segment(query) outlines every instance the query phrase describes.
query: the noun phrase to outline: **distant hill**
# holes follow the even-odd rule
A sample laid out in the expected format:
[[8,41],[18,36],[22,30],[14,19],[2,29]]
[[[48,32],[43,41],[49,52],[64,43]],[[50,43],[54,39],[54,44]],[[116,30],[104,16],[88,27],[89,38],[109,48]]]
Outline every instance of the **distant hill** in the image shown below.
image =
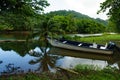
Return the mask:
[[101,18],[96,18],[95,21],[97,21],[97,22],[105,25],[106,27],[108,25],[108,21],[107,20],[99,19]]
[[79,19],[90,19],[95,21],[99,23],[104,25],[105,26],[108,24],[107,21],[103,20],[99,18],[93,19],[95,18],[92,18],[87,15],[82,14],[78,12],[71,10],[66,11],[68,10],[59,10],[57,11],[53,11],[46,14],[47,15],[53,16],[57,15],[64,16],[71,15],[76,18]]

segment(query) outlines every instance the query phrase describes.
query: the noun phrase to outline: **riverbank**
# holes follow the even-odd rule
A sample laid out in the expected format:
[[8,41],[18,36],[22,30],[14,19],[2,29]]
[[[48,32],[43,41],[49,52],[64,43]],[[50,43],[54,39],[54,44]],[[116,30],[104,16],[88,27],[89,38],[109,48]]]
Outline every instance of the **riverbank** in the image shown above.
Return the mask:
[[86,65],[78,65],[73,69],[72,70],[74,71],[78,73],[78,74],[68,72],[62,71],[61,73],[60,69],[57,73],[44,72],[40,74],[36,73],[31,73],[19,75],[8,76],[4,76],[0,77],[0,79],[5,80],[120,80],[120,72],[117,68],[108,66],[106,68],[102,69],[102,70],[95,66],[89,65],[90,66]]
[[76,36],[72,37],[68,36],[65,36],[66,39],[78,41],[87,42],[91,43],[95,42],[99,44],[104,44],[109,42],[110,41],[115,42],[119,42],[120,40],[120,34],[102,34],[104,35],[94,36],[88,36],[84,37]]

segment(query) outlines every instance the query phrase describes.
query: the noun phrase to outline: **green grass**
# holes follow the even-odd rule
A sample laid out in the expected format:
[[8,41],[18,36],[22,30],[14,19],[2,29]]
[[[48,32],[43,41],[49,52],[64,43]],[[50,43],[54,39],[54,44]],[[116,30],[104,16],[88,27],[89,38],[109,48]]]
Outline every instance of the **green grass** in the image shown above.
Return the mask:
[[[84,65],[82,66],[83,65],[78,65],[75,67],[75,71],[77,71],[81,74],[78,78],[77,80],[120,80],[120,73],[118,69],[114,67],[107,66],[107,67],[103,69],[99,69],[98,66],[96,71],[96,66],[93,66],[91,69],[91,66]],[[87,66],[87,69],[82,67],[86,67]]]
[[119,41],[120,39],[120,35],[116,34],[112,35],[105,35],[97,37],[91,37],[83,38],[79,39],[82,41],[89,42],[89,41],[91,42],[95,41],[93,42],[104,43],[105,43],[109,41]]
[[120,41],[120,34],[105,34],[101,36],[97,36],[83,37],[79,37],[77,36],[73,37],[65,36],[66,40],[67,39],[78,41],[87,42],[93,43],[94,42],[101,44],[104,44],[109,42],[110,41],[114,41],[112,42],[119,41]]

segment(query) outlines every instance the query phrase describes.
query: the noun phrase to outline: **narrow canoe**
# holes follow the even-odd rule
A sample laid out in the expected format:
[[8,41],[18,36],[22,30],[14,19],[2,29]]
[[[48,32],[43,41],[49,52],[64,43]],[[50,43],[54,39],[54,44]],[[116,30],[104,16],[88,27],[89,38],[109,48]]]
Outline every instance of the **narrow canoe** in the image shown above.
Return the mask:
[[80,42],[73,41],[62,39],[55,39],[47,38],[48,41],[52,46],[61,48],[73,50],[87,52],[94,53],[105,54],[109,54],[107,55],[113,54],[113,52],[115,44],[111,42],[107,45],[102,45],[93,43],[92,45],[92,43],[88,43]]

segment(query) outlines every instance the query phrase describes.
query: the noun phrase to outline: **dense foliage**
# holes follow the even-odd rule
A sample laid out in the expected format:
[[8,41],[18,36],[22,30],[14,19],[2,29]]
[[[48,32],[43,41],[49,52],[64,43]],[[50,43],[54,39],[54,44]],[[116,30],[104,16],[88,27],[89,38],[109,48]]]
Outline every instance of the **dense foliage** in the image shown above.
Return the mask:
[[101,2],[101,7],[100,5],[101,9],[102,10],[98,11],[98,13],[102,11],[105,12],[107,10],[109,10],[108,14],[110,18],[110,21],[112,21],[115,27],[116,25],[117,29],[116,29],[119,33],[120,31],[120,24],[119,26],[120,22],[120,0],[105,0],[102,4]]
[[105,32],[106,27],[103,25],[92,20],[88,19],[84,19],[82,20],[78,20],[77,22],[78,30],[77,28],[78,32],[79,33],[100,33]]
[[41,17],[40,13],[44,10],[45,7],[49,6],[49,5],[46,0],[0,0],[0,30],[31,30],[36,26],[39,24],[40,24]]
[[116,28],[112,26],[116,25],[112,22],[109,22],[109,26],[111,27],[108,27],[108,25],[107,21],[100,19],[99,18],[95,19],[83,14],[74,11],[68,10],[70,11],[64,10],[55,11],[45,14],[41,14],[44,9],[45,8],[50,5],[49,4],[46,0],[1,0],[0,7],[0,30],[16,30],[20,31],[29,30],[40,30],[38,31],[43,32],[43,35],[54,33],[60,34],[69,33],[99,33],[106,32],[106,31],[113,32]]
[[[103,20],[98,19],[96,20],[85,15],[83,15],[80,13],[73,11],[60,10],[60,11],[51,12],[46,14],[46,16],[50,17],[49,18],[48,22],[48,26],[55,29],[56,30],[61,30],[65,32],[66,33],[98,33],[105,32],[107,27],[104,23],[102,23]],[[104,21],[106,24],[108,23]]]
[[57,11],[53,11],[47,14],[48,15],[53,16],[57,15],[64,16],[71,15],[75,18],[80,19],[90,19],[95,21],[106,26],[107,26],[107,21],[103,20],[99,18],[97,18],[95,19],[88,16],[75,11],[71,10],[67,11],[68,10],[61,10]]
[[36,24],[37,24],[36,20],[37,22],[37,18],[32,16],[28,16],[19,14],[16,14],[8,12],[9,13],[5,13],[0,16],[1,21],[0,22],[0,30],[32,30],[32,29],[35,25]]
[[50,6],[49,5],[46,0],[0,0],[0,10],[1,12],[5,11],[6,12],[11,11],[9,12],[13,11],[19,13],[27,14],[28,15],[36,13],[40,13],[38,12],[43,11],[46,6]]
[[55,16],[51,18],[50,17],[48,24],[48,25],[51,29],[55,31],[56,29],[57,31],[56,32],[59,30],[61,30],[67,33],[68,31],[68,33],[72,33],[76,31],[76,29],[77,29],[75,25],[75,21],[74,18],[73,18],[70,16]]

